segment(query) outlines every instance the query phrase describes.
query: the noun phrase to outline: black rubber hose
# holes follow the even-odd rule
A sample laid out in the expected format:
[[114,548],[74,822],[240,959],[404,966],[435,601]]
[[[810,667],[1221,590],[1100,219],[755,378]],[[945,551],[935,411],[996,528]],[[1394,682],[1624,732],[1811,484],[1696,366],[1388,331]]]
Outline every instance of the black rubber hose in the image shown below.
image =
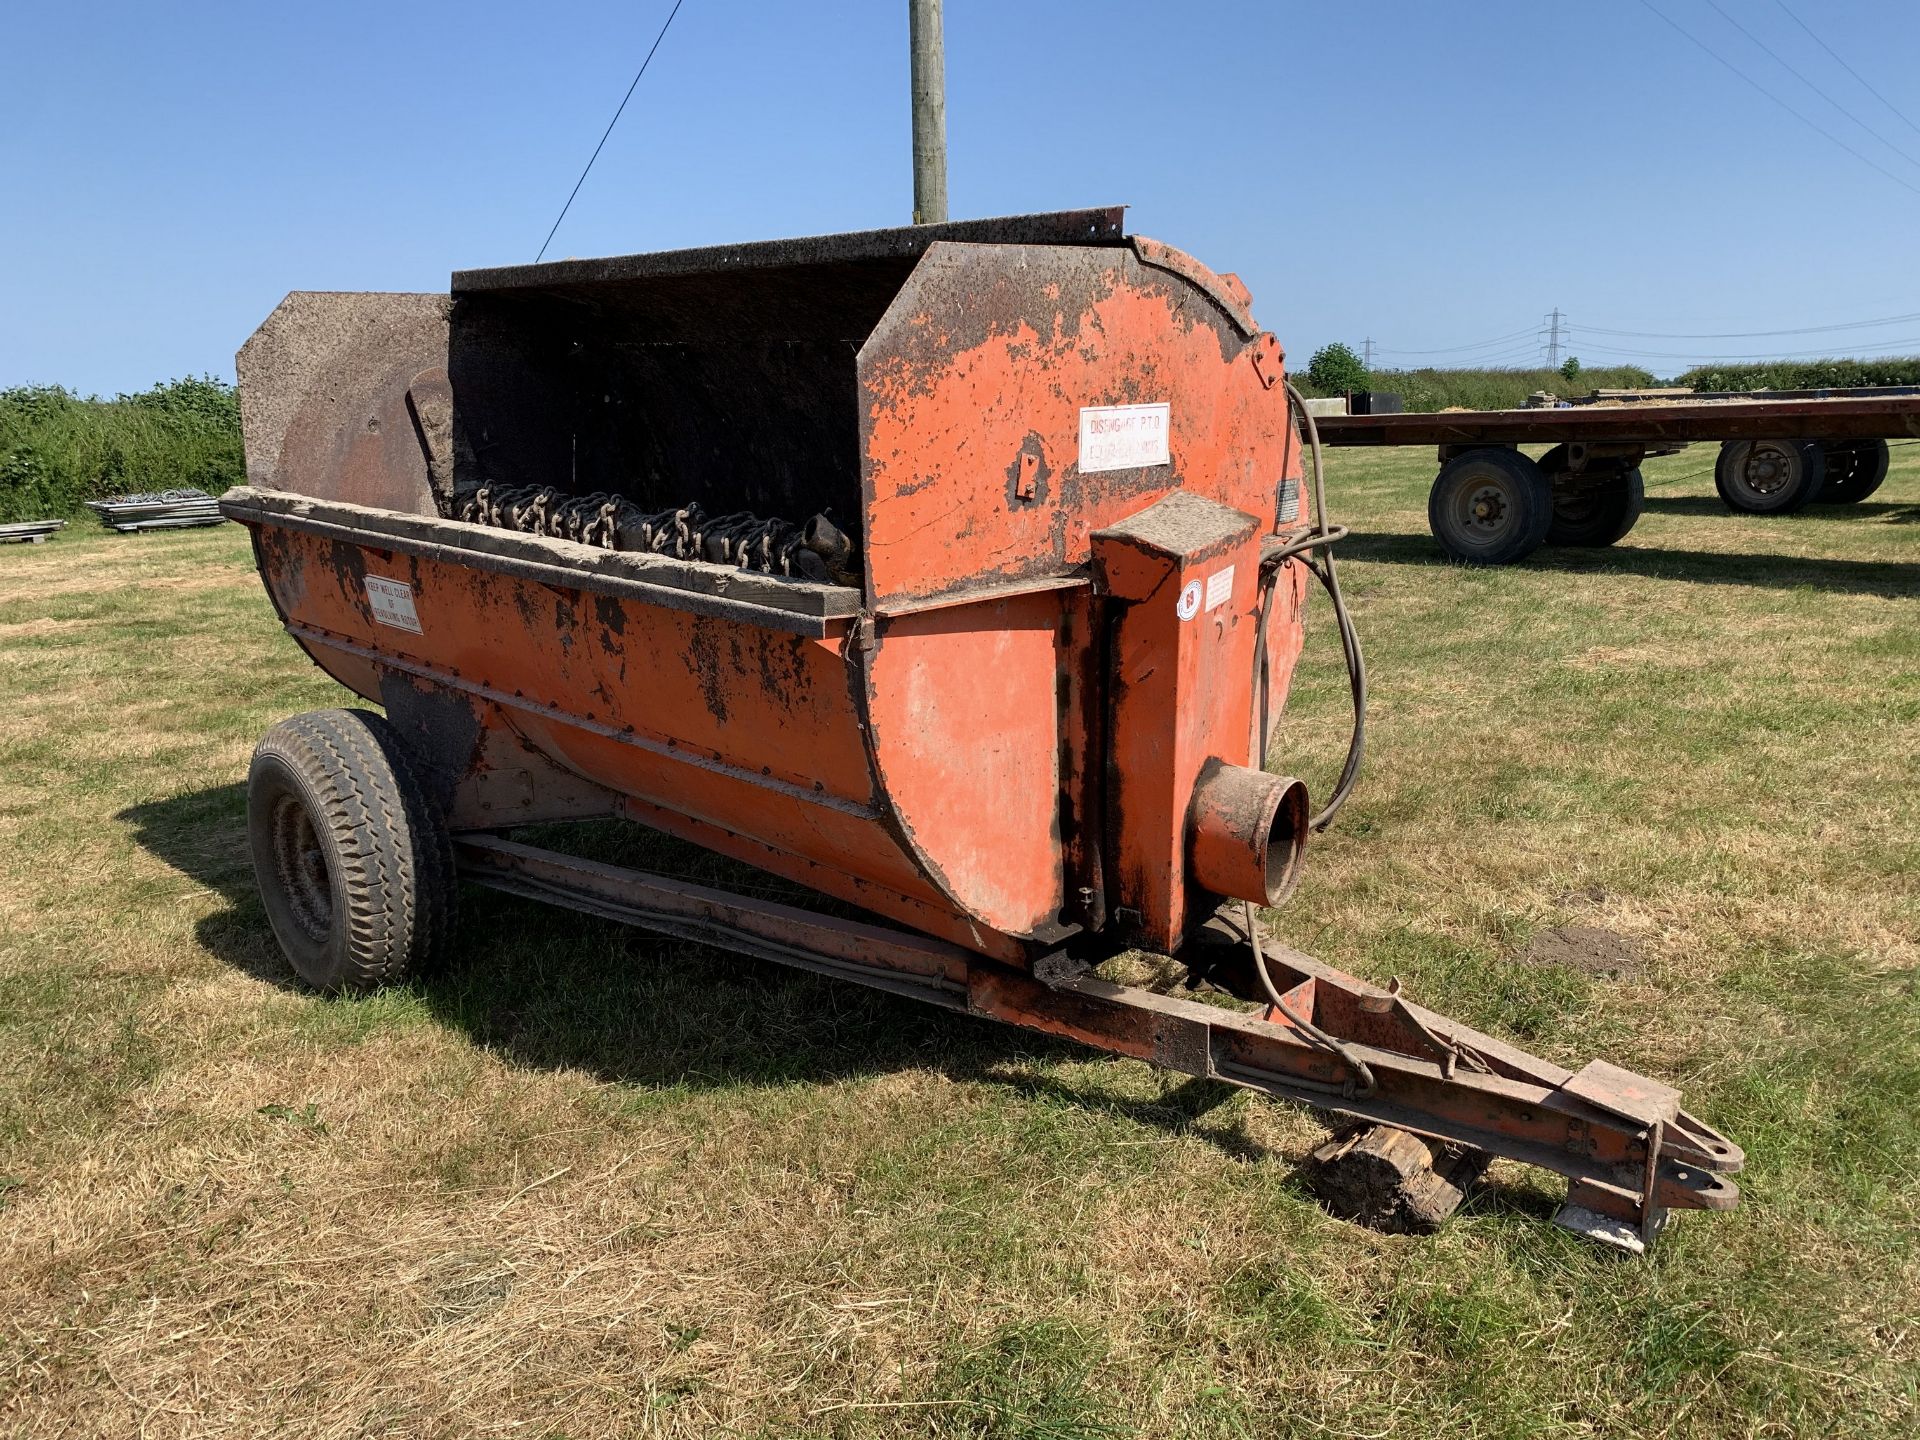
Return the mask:
[[1354,721],[1343,769],[1326,803],[1309,823],[1312,830],[1323,831],[1345,803],[1356,782],[1365,752],[1367,689],[1365,662],[1359,639],[1339,585],[1332,547],[1350,533],[1347,527],[1328,525],[1324,483],[1323,455],[1316,422],[1299,391],[1289,381],[1286,391],[1296,419],[1302,426],[1311,452],[1314,529],[1262,558],[1267,580],[1256,633],[1256,645],[1260,663],[1260,683],[1257,689],[1256,745],[1263,767],[1269,716],[1271,683],[1267,642],[1270,615],[1277,588],[1278,567],[1287,560],[1305,554],[1307,565],[1328,593],[1341,641],[1348,674]]
[[1273,1008],[1286,1018],[1305,1039],[1341,1059],[1354,1073],[1346,1088],[1349,1096],[1367,1097],[1375,1093],[1377,1086],[1373,1071],[1351,1046],[1292,1009],[1273,982],[1260,938],[1253,903],[1243,901],[1243,922],[1255,972]]

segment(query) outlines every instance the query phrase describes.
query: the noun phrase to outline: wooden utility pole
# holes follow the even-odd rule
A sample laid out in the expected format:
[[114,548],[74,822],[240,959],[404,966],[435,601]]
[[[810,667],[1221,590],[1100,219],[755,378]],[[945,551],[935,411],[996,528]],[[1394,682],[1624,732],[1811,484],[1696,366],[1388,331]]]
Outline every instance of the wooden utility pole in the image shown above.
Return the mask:
[[914,184],[914,224],[944,223],[948,218],[942,0],[909,0]]

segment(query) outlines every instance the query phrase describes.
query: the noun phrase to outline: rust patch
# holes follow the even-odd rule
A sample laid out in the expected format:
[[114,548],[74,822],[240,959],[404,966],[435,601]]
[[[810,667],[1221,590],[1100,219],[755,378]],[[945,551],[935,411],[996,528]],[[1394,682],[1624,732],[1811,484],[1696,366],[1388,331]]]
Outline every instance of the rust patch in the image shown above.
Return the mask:
[[611,596],[595,595],[594,600],[595,616],[598,621],[611,636],[623,636],[626,628],[626,617],[624,608],[620,602]]
[[251,527],[256,566],[266,579],[284,621],[285,612],[302,607],[307,600],[306,546],[294,543],[292,534],[285,530],[256,526]]
[[342,594],[360,617],[369,625],[374,623],[371,605],[366,593],[365,581],[367,573],[365,553],[361,548],[346,541],[334,540],[329,545],[329,566],[341,587]]
[[700,689],[706,709],[717,722],[725,723],[729,715],[727,692],[728,658],[723,654],[722,637],[714,621],[698,616],[691,628],[688,651],[689,663]]
[[801,637],[783,637],[779,640],[757,645],[754,659],[763,693],[784,708],[800,707],[810,702],[813,676],[804,659],[803,646],[813,643]]
[[452,809],[456,790],[473,767],[484,727],[474,700],[461,691],[393,671],[382,670],[379,685],[381,703],[418,763],[428,792],[443,816]]

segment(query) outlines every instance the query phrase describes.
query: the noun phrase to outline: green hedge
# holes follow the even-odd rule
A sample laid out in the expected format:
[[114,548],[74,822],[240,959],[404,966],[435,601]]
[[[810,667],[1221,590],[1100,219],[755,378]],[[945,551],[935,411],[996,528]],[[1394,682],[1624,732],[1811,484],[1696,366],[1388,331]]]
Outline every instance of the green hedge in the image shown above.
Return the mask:
[[1699,391],[1844,388],[1891,385],[1920,385],[1920,356],[1872,360],[1838,359],[1703,365],[1681,374],[1674,383]]
[[1372,390],[1400,394],[1408,412],[1431,412],[1451,408],[1478,410],[1519,408],[1531,393],[1544,390],[1563,398],[1585,395],[1597,388],[1645,388],[1657,383],[1651,373],[1637,367],[1582,368],[1573,382],[1555,369],[1375,370],[1370,377]]
[[141,393],[108,400],[79,397],[59,387],[24,387],[0,391],[0,523],[76,514],[86,500],[126,493],[193,487],[216,494],[243,478],[238,398],[232,386],[208,377],[175,380]]

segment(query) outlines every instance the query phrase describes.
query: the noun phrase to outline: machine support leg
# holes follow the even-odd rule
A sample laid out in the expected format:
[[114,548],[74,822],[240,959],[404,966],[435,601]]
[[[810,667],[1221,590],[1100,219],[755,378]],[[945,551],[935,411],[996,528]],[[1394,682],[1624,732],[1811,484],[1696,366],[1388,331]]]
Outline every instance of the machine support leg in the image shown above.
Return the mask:
[[1390,1126],[1346,1126],[1313,1152],[1309,1182],[1318,1198],[1332,1213],[1389,1233],[1433,1233],[1456,1210],[1491,1159],[1485,1152],[1441,1144]]

